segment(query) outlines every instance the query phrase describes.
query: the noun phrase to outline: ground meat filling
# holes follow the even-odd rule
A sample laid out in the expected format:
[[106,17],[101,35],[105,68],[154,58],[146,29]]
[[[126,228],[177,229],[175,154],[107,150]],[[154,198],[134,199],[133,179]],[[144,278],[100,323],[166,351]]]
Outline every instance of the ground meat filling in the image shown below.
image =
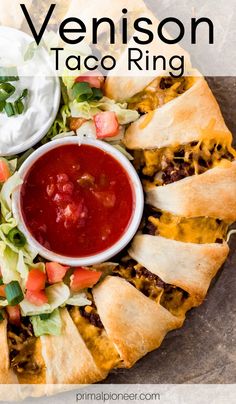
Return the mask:
[[189,296],[189,294],[180,288],[167,284],[160,278],[139,264],[134,260],[125,258],[125,261],[114,269],[114,274],[115,274],[125,279],[134,286],[141,292],[146,296],[159,303],[164,307],[168,309],[173,315],[178,315],[180,309],[185,303]]
[[81,316],[85,318],[89,321],[89,323],[98,328],[103,329],[104,327],[101,320],[96,308],[93,298],[92,293],[90,292],[88,292],[88,297],[90,301],[91,299],[92,304],[90,305],[84,306],[79,308]]
[[193,82],[193,77],[183,77],[179,78],[167,77],[163,77],[160,79],[156,79],[145,88],[145,89],[128,100],[128,108],[137,110],[141,115],[153,111],[158,108],[171,101],[185,92],[192,86]]
[[23,319],[19,327],[12,325],[8,323],[8,340],[10,355],[10,360],[11,366],[16,373],[20,373],[39,374],[43,368],[39,364],[34,361],[34,355],[36,338],[33,333],[32,325],[29,320]]
[[193,142],[189,144],[181,146],[149,150],[144,150],[141,156],[136,153],[137,161],[135,161],[135,165],[143,179],[144,185],[148,186],[152,185],[157,186],[167,185],[185,178],[197,174],[201,174],[221,163],[223,159],[232,162],[235,157],[228,149],[226,145],[224,146],[214,143],[214,141],[205,141],[200,142]]

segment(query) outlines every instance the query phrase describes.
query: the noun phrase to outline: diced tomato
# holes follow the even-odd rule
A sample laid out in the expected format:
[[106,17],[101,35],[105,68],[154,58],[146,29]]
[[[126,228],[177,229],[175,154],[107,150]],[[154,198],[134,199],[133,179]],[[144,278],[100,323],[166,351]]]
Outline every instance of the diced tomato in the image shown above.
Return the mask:
[[94,285],[98,282],[102,274],[102,272],[97,272],[89,270],[83,267],[78,267],[80,268],[75,269],[73,274],[71,275],[70,280],[70,287],[73,292],[77,292],[83,289],[92,287]]
[[5,160],[1,159],[0,160],[0,183],[2,183],[6,181],[11,175],[8,163]]
[[54,283],[61,282],[64,277],[66,273],[69,268],[68,266],[64,266],[58,263],[54,262],[49,262],[47,263],[46,264],[46,270],[48,278],[48,282],[53,284]]
[[100,72],[96,71],[92,72],[86,74],[88,75],[83,75],[76,78],[75,81],[77,83],[81,82],[85,82],[89,84],[91,88],[96,88],[100,89],[104,81],[104,77],[103,76]]
[[108,137],[113,137],[117,135],[119,131],[119,125],[115,112],[108,111],[104,111],[104,112],[99,113],[94,116],[94,121],[96,129],[96,135],[98,139],[102,139]]
[[44,289],[45,287],[46,278],[46,274],[40,270],[35,268],[30,270],[26,284],[26,289],[32,291],[39,291]]
[[37,291],[33,291],[27,290],[26,294],[26,298],[28,301],[36,306],[40,306],[48,302],[48,298],[44,290]]
[[6,309],[9,317],[9,321],[10,323],[18,326],[19,325],[20,325],[21,314],[20,311],[20,306],[18,305],[14,306],[7,306]]
[[5,290],[5,285],[0,285],[0,297],[6,297]]

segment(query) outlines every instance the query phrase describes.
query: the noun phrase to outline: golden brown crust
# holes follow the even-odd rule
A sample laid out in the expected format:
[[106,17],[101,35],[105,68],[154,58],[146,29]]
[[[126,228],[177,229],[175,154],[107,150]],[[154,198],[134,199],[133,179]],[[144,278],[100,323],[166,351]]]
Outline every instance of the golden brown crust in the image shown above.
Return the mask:
[[62,332],[60,336],[44,336],[40,337],[42,346],[42,355],[44,359],[46,368],[46,378],[45,382],[49,384],[82,384],[93,383],[101,380],[105,377],[98,368],[95,363],[91,354],[87,348],[84,342],[70,316],[67,310],[63,309],[61,312],[63,326],[62,327]]
[[181,216],[190,217],[207,216],[221,219],[230,222],[236,221],[236,160],[232,163],[228,161],[225,167],[216,167],[207,171],[203,174],[192,176],[168,185],[150,188],[147,192],[147,203],[159,209]]
[[[167,74],[163,68],[162,63],[157,64],[157,68],[152,70],[151,66],[147,75],[140,76],[140,71],[133,66],[132,73],[128,70],[128,55],[127,48],[138,48],[138,44],[131,38],[125,51],[121,55],[114,69],[108,76],[105,83],[105,95],[118,101],[125,101],[141,91],[156,78]],[[185,55],[186,71],[190,65],[190,61],[188,53],[181,48],[178,44],[172,45],[166,44],[161,41],[152,41],[152,43],[147,45],[142,45],[140,48],[143,54],[145,54],[146,49],[149,53],[150,58],[157,55],[163,55],[168,61],[172,55]],[[139,14],[141,18],[145,17],[150,19],[153,23],[149,28],[153,33],[156,38],[156,34],[155,30],[159,23],[155,16],[147,9]],[[146,39],[146,35],[143,33],[139,33],[139,37],[142,41]],[[166,37],[170,38],[169,34],[165,32]]]
[[130,256],[146,268],[151,272],[157,275],[166,283],[177,286],[186,291],[193,297],[194,305],[198,305],[205,297],[211,281],[226,259],[229,251],[229,247],[226,243],[222,244],[201,244],[187,243],[164,238],[159,236],[143,235],[137,235],[134,239],[129,252]]
[[167,332],[181,326],[183,322],[183,318],[174,317],[172,314],[159,304],[155,303],[145,296],[123,279],[109,276],[93,290],[94,297],[98,312],[108,335],[116,347],[123,361],[125,367],[130,367],[139,359],[149,352],[159,347]]
[[215,133],[216,141],[220,131],[223,132],[225,142],[231,143],[232,136],[224,122],[220,109],[205,79],[198,77],[192,87],[183,94],[161,107],[155,110],[151,119],[147,126],[143,128],[146,117],[145,115],[130,125],[125,134],[125,143],[128,149],[150,149],[159,148],[188,143],[202,139],[204,135],[203,130],[212,125],[211,131]]

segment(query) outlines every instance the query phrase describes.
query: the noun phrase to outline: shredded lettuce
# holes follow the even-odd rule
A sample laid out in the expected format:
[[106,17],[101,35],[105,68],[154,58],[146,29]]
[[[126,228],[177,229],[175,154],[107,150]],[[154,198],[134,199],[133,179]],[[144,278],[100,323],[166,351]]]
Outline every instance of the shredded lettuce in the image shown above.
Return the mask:
[[57,135],[61,133],[68,132],[69,130],[68,126],[67,125],[67,118],[71,116],[71,114],[70,109],[68,105],[63,105],[60,109],[56,118],[53,125],[52,126],[44,139],[43,143],[45,143],[53,138]]
[[39,315],[30,317],[30,320],[33,326],[34,334],[37,337],[44,335],[53,335],[57,336],[61,334],[62,323],[60,314],[59,309],[55,309],[51,314],[49,318],[45,319],[41,319]]
[[25,299],[20,303],[21,311],[23,316],[32,316],[40,314],[44,314],[51,313],[57,308],[64,305],[69,298],[70,296],[70,290],[68,286],[67,286],[62,282],[55,284],[46,288],[46,292],[48,299],[48,303],[44,304],[40,306],[36,306],[31,303]]
[[87,298],[85,293],[76,293],[78,294],[73,294],[66,302],[66,304],[74,306],[82,306],[91,305],[91,301],[88,299]]
[[127,151],[124,147],[118,144],[113,146],[122,153],[127,159],[131,161],[134,160],[134,157],[129,153]]
[[11,196],[13,192],[18,186],[22,184],[23,181],[21,179],[18,173],[17,172],[14,174],[3,184],[0,195],[1,210],[3,218],[7,221],[11,218],[12,214],[12,209]]
[[2,241],[0,241],[0,263],[3,281],[4,284],[7,284],[16,279],[19,283],[21,281],[20,276],[16,269],[17,267],[18,258],[18,254],[16,253],[8,246]]
[[89,120],[93,118],[93,116],[102,111],[111,111],[115,112],[118,120],[119,124],[124,125],[128,124],[138,119],[139,115],[137,111],[127,109],[127,103],[117,103],[113,100],[112,100],[104,96],[101,100],[97,101],[87,102],[88,101],[78,103],[76,100],[69,103],[70,106],[71,114],[74,117],[83,118]]
[[84,122],[76,131],[77,136],[80,138],[85,138],[83,137],[89,138],[96,139],[96,130],[94,122],[91,120],[87,120],[89,121]]
[[67,89],[67,91],[71,90],[73,86],[75,83],[75,77],[73,76],[64,76],[63,75],[62,80],[64,84]]
[[26,263],[25,264],[24,256],[22,251],[19,251],[18,256],[18,258],[16,266],[16,271],[19,273],[22,280],[22,281],[24,288],[28,277],[29,269]]
[[[37,254],[37,251],[31,247],[28,243],[21,247],[15,245],[13,241],[8,238],[9,233],[15,228],[16,228],[18,223],[12,214],[12,201],[11,199],[13,191],[20,185],[22,184],[22,180],[17,172],[9,178],[3,185],[0,194],[0,201],[2,217],[2,222],[0,225],[0,240],[2,244],[1,249],[1,255],[7,265],[10,266],[7,264],[9,253],[9,249],[11,249],[13,253],[17,254],[21,251],[26,259],[29,263],[33,261]],[[3,255],[3,250],[8,247],[6,250]],[[18,256],[16,260],[18,260]]]

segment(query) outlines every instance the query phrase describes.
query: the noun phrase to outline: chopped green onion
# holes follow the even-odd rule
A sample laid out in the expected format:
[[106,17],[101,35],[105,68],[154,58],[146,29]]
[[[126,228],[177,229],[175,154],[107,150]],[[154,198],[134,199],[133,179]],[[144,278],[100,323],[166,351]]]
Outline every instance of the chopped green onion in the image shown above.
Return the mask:
[[19,79],[17,69],[16,67],[0,67],[0,82],[3,83],[11,81],[18,81]]
[[0,322],[2,322],[5,318],[4,314],[4,310],[2,308],[0,311]]
[[14,109],[16,114],[22,114],[24,110],[24,105],[22,101],[20,100],[16,100],[14,103]]
[[93,92],[88,83],[84,82],[79,82],[81,83],[75,83],[72,88],[72,95],[74,99],[76,99],[77,102],[81,102],[91,100],[89,99],[93,98]]
[[19,229],[15,228],[14,228],[10,230],[7,236],[8,240],[15,246],[20,248],[24,246],[26,243],[26,239],[24,235]]
[[3,285],[4,284],[3,279],[4,278],[0,278],[0,285]]
[[40,314],[39,316],[41,320],[48,320],[50,318],[51,314],[52,313],[43,313],[45,314]]
[[14,116],[15,114],[14,108],[12,103],[6,103],[4,109],[8,117]]
[[103,98],[103,93],[100,89],[96,88],[92,88],[93,94],[93,100],[98,101],[102,98]]
[[7,300],[9,304],[9,305],[14,306],[20,303],[24,298],[24,296],[22,290],[18,281],[13,281],[11,282],[5,286],[5,291]]
[[6,102],[4,101],[0,101],[0,112],[2,112],[5,106]]
[[15,88],[12,84],[8,83],[1,83],[0,86],[0,101],[5,101],[15,92]]

